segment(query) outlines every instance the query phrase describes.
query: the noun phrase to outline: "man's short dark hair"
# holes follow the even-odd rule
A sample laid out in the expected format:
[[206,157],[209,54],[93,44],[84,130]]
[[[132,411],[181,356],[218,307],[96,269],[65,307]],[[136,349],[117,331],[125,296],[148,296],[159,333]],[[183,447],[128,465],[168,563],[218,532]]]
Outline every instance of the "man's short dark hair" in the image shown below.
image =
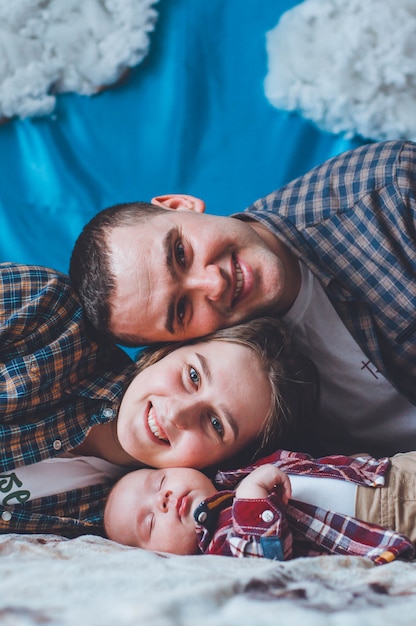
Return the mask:
[[116,290],[116,282],[111,270],[108,246],[108,235],[114,228],[126,226],[134,226],[164,211],[162,207],[144,202],[134,202],[114,205],[99,212],[84,227],[76,242],[71,256],[69,274],[73,285],[79,296],[87,317],[89,321],[96,331],[109,337],[113,340],[125,343],[139,343],[114,336],[109,327],[111,315],[111,300]]

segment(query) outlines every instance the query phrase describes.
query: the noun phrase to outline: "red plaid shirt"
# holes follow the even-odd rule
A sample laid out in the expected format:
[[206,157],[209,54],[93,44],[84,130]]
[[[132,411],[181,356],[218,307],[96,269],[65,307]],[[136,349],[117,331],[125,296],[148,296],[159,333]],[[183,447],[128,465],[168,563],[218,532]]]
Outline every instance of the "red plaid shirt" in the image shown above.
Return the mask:
[[[410,559],[415,555],[413,545],[409,539],[399,533],[341,514],[291,499],[287,507],[282,505],[279,495],[273,492],[267,499],[235,499],[233,491],[226,490],[203,502],[195,511],[200,552],[238,557],[260,557],[284,560],[302,556],[313,556],[325,554],[335,554],[363,556],[370,558],[377,564],[387,563],[399,557]],[[331,456],[314,460],[309,455],[281,450],[245,469],[218,473],[216,479],[219,486],[233,487],[256,467],[266,463],[272,463],[281,469],[293,474],[335,478],[374,488],[383,486],[389,463],[388,459],[354,459],[343,456]]]

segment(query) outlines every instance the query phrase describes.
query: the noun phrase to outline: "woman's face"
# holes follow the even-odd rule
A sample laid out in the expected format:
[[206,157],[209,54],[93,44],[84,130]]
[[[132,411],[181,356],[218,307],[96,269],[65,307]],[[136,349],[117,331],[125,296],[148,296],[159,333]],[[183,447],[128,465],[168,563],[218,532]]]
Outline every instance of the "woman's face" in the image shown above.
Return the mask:
[[117,435],[122,448],[132,457],[149,467],[183,467],[204,468],[229,458],[242,449],[261,432],[271,404],[271,391],[270,386],[253,351],[248,348],[229,342],[215,340],[178,348],[158,362],[139,373],[129,386],[122,400],[117,421]]

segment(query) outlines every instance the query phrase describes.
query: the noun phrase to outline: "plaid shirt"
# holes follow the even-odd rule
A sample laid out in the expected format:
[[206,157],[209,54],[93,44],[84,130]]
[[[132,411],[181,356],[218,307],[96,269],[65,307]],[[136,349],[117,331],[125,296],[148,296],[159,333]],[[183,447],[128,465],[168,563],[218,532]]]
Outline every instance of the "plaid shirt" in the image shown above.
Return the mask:
[[[14,468],[58,456],[81,443],[92,426],[108,422],[116,418],[124,389],[133,376],[134,365],[124,351],[104,342],[100,346],[88,337],[81,308],[66,276],[55,271],[40,267],[5,263],[0,265],[0,413],[1,417],[0,436],[1,446],[0,471],[3,476],[11,473]],[[52,532],[72,536],[87,532],[101,532],[103,503],[109,489],[108,483],[85,488],[20,504],[0,506],[0,532]]]
[[[366,556],[378,564],[387,563],[399,557],[411,559],[414,554],[413,543],[403,535],[354,518],[291,499],[286,507],[282,505],[279,495],[275,491],[265,499],[235,499],[233,491],[225,490],[202,502],[195,512],[196,528],[201,552],[208,554],[218,554],[226,556],[268,558],[283,560],[304,556],[331,554]],[[371,487],[383,486],[390,461],[386,458],[380,460],[332,456],[313,460],[309,455],[281,450],[249,467],[234,471],[217,473],[216,480],[221,487],[233,487],[256,467],[266,463],[271,463],[291,474],[336,478]]]
[[[416,143],[392,141],[366,145],[331,159],[273,193],[258,201],[245,212],[237,215],[243,219],[249,217],[262,223],[272,232],[317,276],[339,316],[366,355],[392,384],[412,403],[416,403]],[[409,442],[409,450],[416,449],[416,430],[414,439]],[[387,451],[373,450],[374,455],[379,456]]]

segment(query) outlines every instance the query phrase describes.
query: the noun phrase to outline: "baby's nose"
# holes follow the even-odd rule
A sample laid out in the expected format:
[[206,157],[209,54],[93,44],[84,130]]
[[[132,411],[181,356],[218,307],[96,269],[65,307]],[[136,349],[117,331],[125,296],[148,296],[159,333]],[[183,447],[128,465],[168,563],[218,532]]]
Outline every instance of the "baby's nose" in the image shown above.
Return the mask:
[[171,507],[176,505],[177,499],[173,497],[172,491],[168,490],[164,490],[158,494],[158,505],[159,509],[163,512],[167,512]]

